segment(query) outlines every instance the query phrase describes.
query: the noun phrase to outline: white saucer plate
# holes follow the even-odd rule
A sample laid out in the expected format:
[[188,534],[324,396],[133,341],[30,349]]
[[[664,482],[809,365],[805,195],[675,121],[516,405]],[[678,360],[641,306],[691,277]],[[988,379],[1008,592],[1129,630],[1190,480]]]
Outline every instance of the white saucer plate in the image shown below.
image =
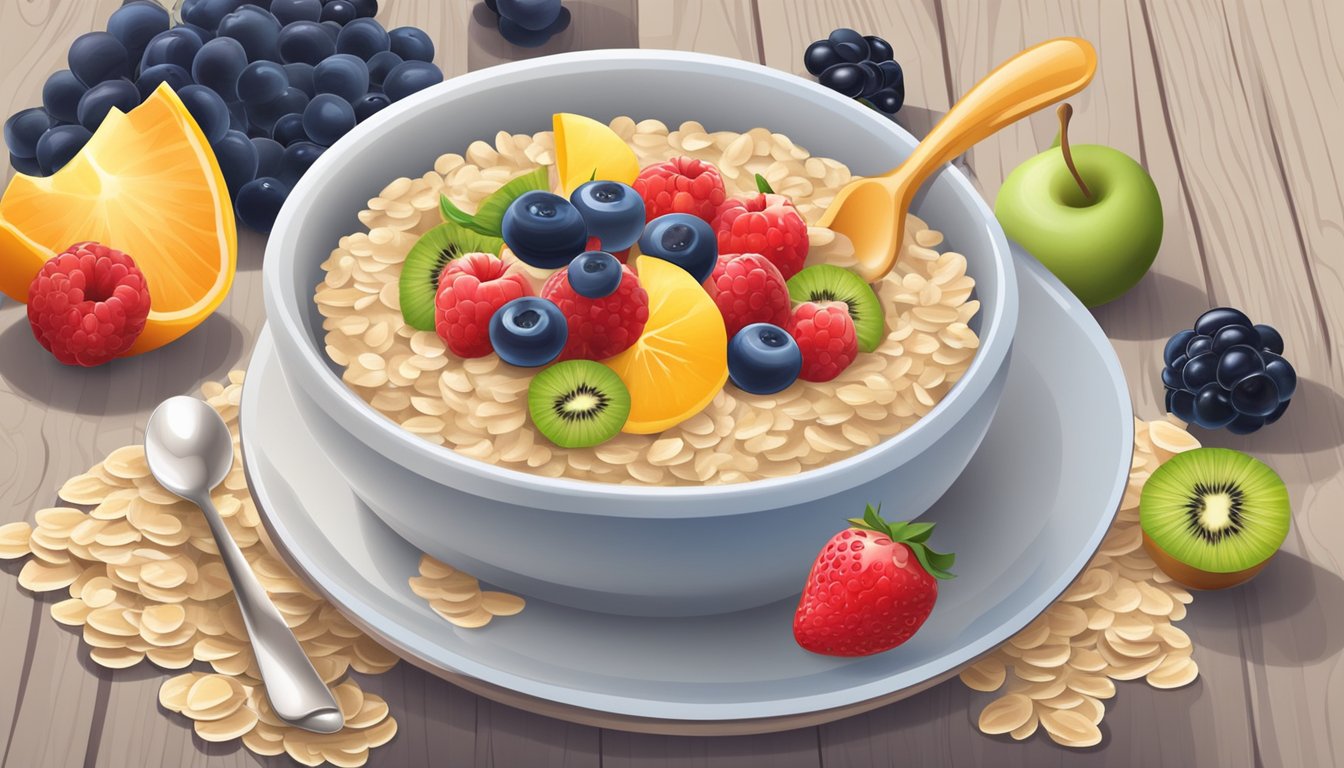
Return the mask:
[[[685,619],[638,618],[584,612],[532,599],[517,616],[497,619],[481,630],[458,629],[438,616],[407,585],[417,572],[421,552],[389,530],[346,486],[296,413],[266,331],[259,341],[246,377],[242,405],[243,450],[251,488],[274,542],[292,566],[363,629],[416,665],[490,698],[544,714],[596,725],[651,732],[717,734],[783,730],[852,715],[931,687],[1006,640],[1046,609],[1084,569],[1113,520],[1126,482],[1132,451],[1132,413],[1123,375],[1109,342],[1084,307],[1035,260],[1015,248],[1022,307],[1006,391],[983,445],[952,489],[919,519],[938,524],[930,544],[956,553],[955,579],[942,584],[931,618],[909,642],[887,653],[854,660],[805,653],[793,641],[791,623],[796,598],[744,612]],[[834,510],[838,528],[858,510]],[[811,563],[798,563],[800,589]]]

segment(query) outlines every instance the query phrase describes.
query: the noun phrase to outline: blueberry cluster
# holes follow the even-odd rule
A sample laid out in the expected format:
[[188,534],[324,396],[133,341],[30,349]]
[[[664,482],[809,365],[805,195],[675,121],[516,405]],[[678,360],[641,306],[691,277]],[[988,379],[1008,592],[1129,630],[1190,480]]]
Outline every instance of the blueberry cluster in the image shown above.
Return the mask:
[[888,42],[878,36],[864,36],[850,28],[839,28],[830,33],[827,39],[814,41],[804,52],[804,66],[822,85],[849,97],[863,99],[882,112],[893,114],[902,108],[905,95],[903,72],[899,64],[895,62],[893,49]]
[[571,17],[569,10],[563,7],[561,0],[485,0],[485,5],[499,17],[498,28],[501,35],[507,42],[520,47],[533,48],[541,46],[568,27]]
[[1254,325],[1243,312],[1230,308],[1214,308],[1200,316],[1192,329],[1183,330],[1171,337],[1165,346],[1162,380],[1166,388],[1166,409],[1179,418],[1207,429],[1227,428],[1233,434],[1248,434],[1278,420],[1286,410],[1296,389],[1297,377],[1294,369],[1283,356],[1284,342],[1277,330],[1265,324]]
[[171,85],[191,113],[213,148],[242,223],[267,233],[289,190],[324,150],[360,122],[392,102],[443,80],[442,72],[433,64],[434,45],[424,31],[410,26],[387,30],[375,19],[377,0],[184,0],[180,8],[182,23],[173,25],[163,6],[147,0],[129,0],[111,14],[106,30],[77,37],[68,52],[69,69],[56,72],[43,85],[43,106],[21,111],[7,120],[4,130],[13,168],[34,176],[54,173],[78,153],[112,107],[129,112],[163,83]]

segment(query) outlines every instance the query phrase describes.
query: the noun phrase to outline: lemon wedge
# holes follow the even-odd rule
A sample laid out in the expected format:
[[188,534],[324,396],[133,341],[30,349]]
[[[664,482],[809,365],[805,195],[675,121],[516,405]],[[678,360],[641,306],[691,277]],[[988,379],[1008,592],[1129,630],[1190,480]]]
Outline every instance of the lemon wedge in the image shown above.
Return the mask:
[[639,172],[638,161],[632,149],[613,131],[605,124],[587,117],[571,113],[557,113],[552,116],[556,151],[557,170],[563,193],[567,197],[577,187],[593,179],[616,181],[629,185],[633,183]]

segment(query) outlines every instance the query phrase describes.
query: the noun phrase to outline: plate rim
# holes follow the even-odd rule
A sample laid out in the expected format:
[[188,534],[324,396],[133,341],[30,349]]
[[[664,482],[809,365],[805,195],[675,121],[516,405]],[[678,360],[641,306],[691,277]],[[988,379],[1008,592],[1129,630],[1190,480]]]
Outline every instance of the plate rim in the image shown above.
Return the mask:
[[[481,663],[453,651],[447,651],[461,668],[446,667],[362,616],[380,613],[370,602],[312,575],[323,569],[289,546],[294,537],[270,512],[271,503],[254,467],[256,451],[250,451],[245,420],[257,388],[248,386],[249,376],[244,381],[239,419],[244,470],[264,527],[281,558],[310,586],[365,632],[415,666],[484,697],[539,714],[592,726],[671,735],[740,735],[778,731],[824,723],[865,712],[934,687],[991,652],[1039,616],[1082,575],[1113,524],[1128,481],[1128,462],[1119,468],[1107,508],[1086,547],[1082,548],[1066,571],[1074,574],[1052,594],[1047,589],[1012,618],[949,656],[961,658],[942,671],[931,674],[919,682],[893,690],[866,692],[890,677],[883,677],[843,689],[845,695],[860,691],[858,700],[822,708],[796,707],[777,714],[737,717],[717,712],[726,705],[677,703],[687,714],[675,717],[638,712],[660,703],[645,697],[596,692],[525,678],[498,667]],[[1014,243],[1010,243],[1017,269],[1023,278],[1038,280],[1057,307],[1079,326],[1109,371],[1125,419],[1120,432],[1129,447],[1121,450],[1132,458],[1134,421],[1132,403],[1116,351],[1090,313],[1049,271]],[[268,325],[259,336],[248,369],[274,355],[276,346]],[[841,694],[837,691],[776,700],[776,705]],[[579,696],[596,700],[604,707],[592,707],[569,700]],[[699,717],[694,710],[715,710],[715,716]],[[502,677],[512,685],[490,680],[486,676]],[[920,666],[927,666],[948,659],[944,656]]]

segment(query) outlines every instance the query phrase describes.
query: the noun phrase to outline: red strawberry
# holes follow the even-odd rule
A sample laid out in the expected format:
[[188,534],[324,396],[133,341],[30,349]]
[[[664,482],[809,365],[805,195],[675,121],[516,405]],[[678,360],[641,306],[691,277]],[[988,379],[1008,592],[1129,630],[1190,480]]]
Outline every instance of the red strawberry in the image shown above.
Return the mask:
[[575,359],[602,360],[622,352],[639,339],[649,317],[649,301],[647,291],[640,285],[634,272],[623,264],[621,281],[615,291],[607,296],[595,299],[582,296],[569,284],[568,269],[557,269],[545,282],[541,291],[541,296],[555,303],[566,319],[568,330],[567,344],[557,359],[561,361]]
[[772,262],[787,280],[802,269],[808,253],[809,245],[806,223],[787,197],[775,194],[762,193],[747,199],[728,199],[720,206],[714,224],[717,234],[720,253],[760,253]]
[[694,215],[712,224],[720,205],[725,201],[725,190],[722,178],[714,166],[690,157],[677,157],[670,160],[646,167],[640,173],[632,186],[645,202],[646,222],[669,213],[686,213]]
[[806,381],[821,382],[833,380],[854,361],[858,353],[857,336],[853,321],[844,302],[803,302],[794,311],[791,332],[800,347],[803,363],[799,378]]
[[531,285],[523,274],[509,271],[507,263],[491,254],[472,253],[450,261],[441,274],[435,301],[435,330],[450,351],[462,358],[482,357],[493,351],[488,332],[490,317],[509,300],[532,294]]
[[721,254],[713,272],[706,282],[706,289],[714,299],[724,319],[728,338],[732,338],[740,329],[752,323],[765,322],[784,328],[790,327],[791,302],[785,280],[774,265],[758,253]]
[[937,580],[950,578],[954,555],[932,551],[926,544],[934,525],[930,523],[885,522],[871,505],[867,507],[863,519],[849,519],[853,526],[833,536],[816,558],[795,615],[793,629],[797,644],[814,653],[835,656],[863,656],[883,652],[906,642],[922,625],[934,607],[938,593]]

